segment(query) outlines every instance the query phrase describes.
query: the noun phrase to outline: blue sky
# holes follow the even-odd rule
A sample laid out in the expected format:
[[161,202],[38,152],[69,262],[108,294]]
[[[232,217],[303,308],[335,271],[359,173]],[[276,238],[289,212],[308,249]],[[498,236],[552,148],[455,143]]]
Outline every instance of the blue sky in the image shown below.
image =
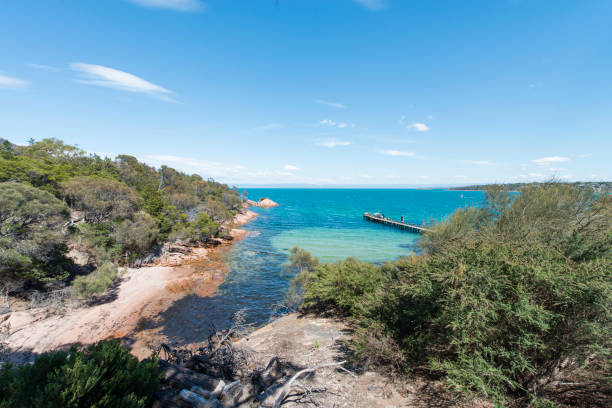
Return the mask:
[[412,0],[279,0],[214,0],[1,0],[0,5],[0,136],[17,143],[54,136],[91,152],[109,155],[128,153],[155,166],[165,164],[233,184],[367,184],[422,185],[530,181],[555,177],[570,180],[612,180],[612,2],[608,0],[569,1],[507,0],[456,1]]

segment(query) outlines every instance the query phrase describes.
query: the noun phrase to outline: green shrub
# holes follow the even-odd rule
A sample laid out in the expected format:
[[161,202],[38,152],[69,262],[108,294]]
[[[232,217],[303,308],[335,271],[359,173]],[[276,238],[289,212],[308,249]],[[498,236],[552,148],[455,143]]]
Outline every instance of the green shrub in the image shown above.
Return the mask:
[[144,408],[149,402],[153,394],[160,386],[160,370],[156,359],[148,359],[140,362],[123,348],[117,340],[95,344],[81,353],[73,347],[69,353],[59,352],[43,354],[31,365],[25,365],[15,368],[6,364],[0,371],[0,408],[30,407],[35,408],[102,408],[109,407]]
[[65,243],[66,238],[62,229],[63,225],[69,218],[69,211],[65,204],[49,193],[25,184],[10,182],[0,183],[0,279],[23,281],[30,283],[35,283],[64,278],[66,274],[63,265],[66,260],[65,255],[67,248]]
[[381,267],[353,258],[347,258],[346,260],[334,263],[328,263],[316,266],[310,274],[303,287],[304,308],[312,307],[322,304],[330,303],[349,313],[355,313],[358,304],[366,293],[372,293],[379,287],[385,275],[385,268]]
[[92,296],[92,295],[101,293],[108,289],[114,282],[118,275],[118,270],[116,265],[112,263],[104,263],[94,271],[88,275],[76,277],[72,284],[72,292],[78,297],[84,298]]
[[207,213],[203,212],[198,214],[196,219],[192,222],[186,222],[176,224],[173,232],[170,236],[171,238],[190,241],[195,243],[208,241],[210,238],[219,236],[220,231],[220,225],[211,219]]
[[291,309],[296,309],[300,307],[303,302],[303,296],[304,288],[309,281],[315,268],[319,266],[319,260],[310,253],[298,247],[293,247],[290,251],[289,263],[284,268],[283,273],[292,276],[291,283],[284,300],[286,305]]
[[143,212],[135,214],[132,220],[128,219],[121,222],[112,233],[111,236],[123,250],[131,254],[142,254],[149,250],[156,240],[158,235],[158,231],[156,227],[156,222],[151,216]]
[[109,178],[93,177],[75,177],[63,183],[62,184],[62,191],[67,201],[75,208],[84,212],[86,220],[93,223],[97,223],[119,219],[130,218],[143,204],[143,200],[128,186],[121,182]]
[[353,347],[364,360],[387,364],[401,370],[419,367],[444,377],[449,388],[468,396],[488,396],[501,403],[509,393],[526,395],[533,385],[548,378],[565,362],[596,362],[611,356],[612,318],[612,209],[610,196],[575,186],[551,183],[537,186],[527,186],[516,195],[496,187],[487,193],[487,204],[481,208],[460,209],[446,221],[433,225],[420,241],[424,254],[416,258],[404,258],[391,265],[367,267],[354,260],[319,266],[309,276],[304,297],[306,306],[331,301],[349,311],[359,322]]

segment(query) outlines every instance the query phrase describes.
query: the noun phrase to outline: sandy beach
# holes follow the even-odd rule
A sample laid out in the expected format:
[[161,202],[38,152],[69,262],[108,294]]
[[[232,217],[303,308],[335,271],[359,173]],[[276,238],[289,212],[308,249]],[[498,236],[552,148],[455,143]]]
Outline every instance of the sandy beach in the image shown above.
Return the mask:
[[[53,350],[68,348],[71,344],[86,345],[102,340],[114,338],[122,338],[135,356],[142,358],[147,357],[155,346],[164,341],[164,337],[154,330],[142,328],[141,322],[147,319],[153,319],[175,301],[188,294],[196,294],[200,296],[211,296],[224,280],[228,270],[222,255],[233,243],[247,235],[245,229],[231,228],[232,241],[222,241],[221,245],[211,248],[190,248],[184,253],[174,253],[166,254],[152,265],[135,268],[124,269],[120,279],[98,304],[91,306],[66,307],[56,310],[42,308],[14,311],[0,317],[0,326],[7,328],[9,335],[7,341],[12,361],[18,362],[27,361],[37,354]],[[244,213],[237,215],[232,226],[244,225],[258,215],[249,210]]]

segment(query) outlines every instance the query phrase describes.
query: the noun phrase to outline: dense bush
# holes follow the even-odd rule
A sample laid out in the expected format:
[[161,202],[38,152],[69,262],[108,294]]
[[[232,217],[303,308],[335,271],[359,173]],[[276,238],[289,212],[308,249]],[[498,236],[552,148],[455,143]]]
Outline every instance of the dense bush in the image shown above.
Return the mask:
[[212,220],[207,213],[199,213],[194,221],[190,222],[185,221],[176,225],[174,230],[170,237],[176,239],[189,242],[206,242],[209,238],[218,236],[220,232],[220,225]]
[[358,305],[365,294],[374,292],[381,285],[387,266],[381,267],[353,258],[348,259],[334,263],[327,263],[316,266],[310,275],[305,286],[303,305],[308,308],[318,305],[332,302],[342,310],[351,313],[355,313]]
[[[157,169],[142,163],[132,156],[120,155],[115,160],[87,154],[79,148],[67,145],[56,139],[45,139],[26,146],[17,146],[1,139],[0,146],[0,183],[4,186],[0,192],[0,222],[0,279],[10,278],[22,283],[27,282],[38,283],[51,278],[61,278],[69,276],[65,271],[71,262],[62,256],[66,252],[65,235],[70,231],[69,240],[81,251],[89,252],[89,261],[99,266],[109,263],[128,262],[149,250],[154,243],[173,238],[184,239],[193,243],[204,242],[219,234],[220,223],[228,222],[243,207],[239,192],[223,184],[194,175],[188,175],[165,166]],[[69,223],[69,211],[61,199],[66,201],[83,222]]]
[[21,183],[5,182],[0,184],[0,278],[33,283],[63,277],[65,273],[63,266],[66,249],[63,225],[69,218],[69,212],[65,204],[49,193]]
[[77,210],[83,211],[86,220],[95,223],[127,218],[131,217],[142,205],[142,200],[131,188],[124,184],[115,180],[95,177],[76,177],[64,182],[61,186],[63,195],[70,204]]
[[122,250],[130,254],[144,254],[156,241],[158,234],[157,225],[153,218],[147,214],[142,212],[134,215],[133,220],[128,219],[123,221],[117,225],[111,236],[117,244],[121,246]]
[[110,287],[118,276],[118,269],[115,264],[108,262],[100,266],[90,274],[83,276],[79,276],[74,279],[72,285],[72,291],[76,297],[86,298],[96,294],[102,293]]
[[526,394],[537,384],[545,383],[562,364],[567,368],[571,363],[603,361],[610,356],[610,339],[612,335],[612,212],[610,196],[575,186],[552,183],[538,186],[527,186],[514,195],[496,186],[486,193],[487,201],[481,208],[460,209],[446,221],[435,224],[421,239],[422,256],[401,259],[392,265],[363,267],[354,261],[317,267],[309,275],[303,288],[306,307],[318,302],[332,302],[350,311],[359,323],[353,347],[363,359],[389,365],[401,370],[420,367],[443,376],[450,388],[469,396],[482,395],[491,397],[500,402],[510,393]]
[[43,354],[31,365],[25,365],[15,368],[9,365],[0,368],[0,408],[103,408],[108,407],[143,408],[148,404],[153,394],[160,386],[160,370],[156,360],[150,359],[140,362],[123,348],[117,340],[95,344],[85,351],[77,351],[74,347],[69,353],[61,352]]

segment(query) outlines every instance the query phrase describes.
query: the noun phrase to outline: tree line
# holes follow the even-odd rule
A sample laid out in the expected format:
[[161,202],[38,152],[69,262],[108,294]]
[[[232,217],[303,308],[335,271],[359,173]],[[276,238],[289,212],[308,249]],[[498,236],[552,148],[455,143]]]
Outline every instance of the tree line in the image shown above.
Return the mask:
[[[121,155],[113,159],[100,157],[54,139],[45,139],[25,146],[17,146],[6,140],[0,140],[0,277],[3,283],[20,287],[41,286],[49,282],[73,282],[75,290],[85,296],[98,292],[112,283],[117,274],[117,264],[126,264],[148,253],[157,244],[170,240],[178,240],[187,244],[199,244],[224,234],[223,225],[229,222],[242,208],[241,194],[234,188],[196,175],[189,175],[166,166],[157,169],[140,162],[133,156]],[[78,276],[73,273],[72,262],[66,255],[71,246],[87,253],[95,269],[89,274]]]

